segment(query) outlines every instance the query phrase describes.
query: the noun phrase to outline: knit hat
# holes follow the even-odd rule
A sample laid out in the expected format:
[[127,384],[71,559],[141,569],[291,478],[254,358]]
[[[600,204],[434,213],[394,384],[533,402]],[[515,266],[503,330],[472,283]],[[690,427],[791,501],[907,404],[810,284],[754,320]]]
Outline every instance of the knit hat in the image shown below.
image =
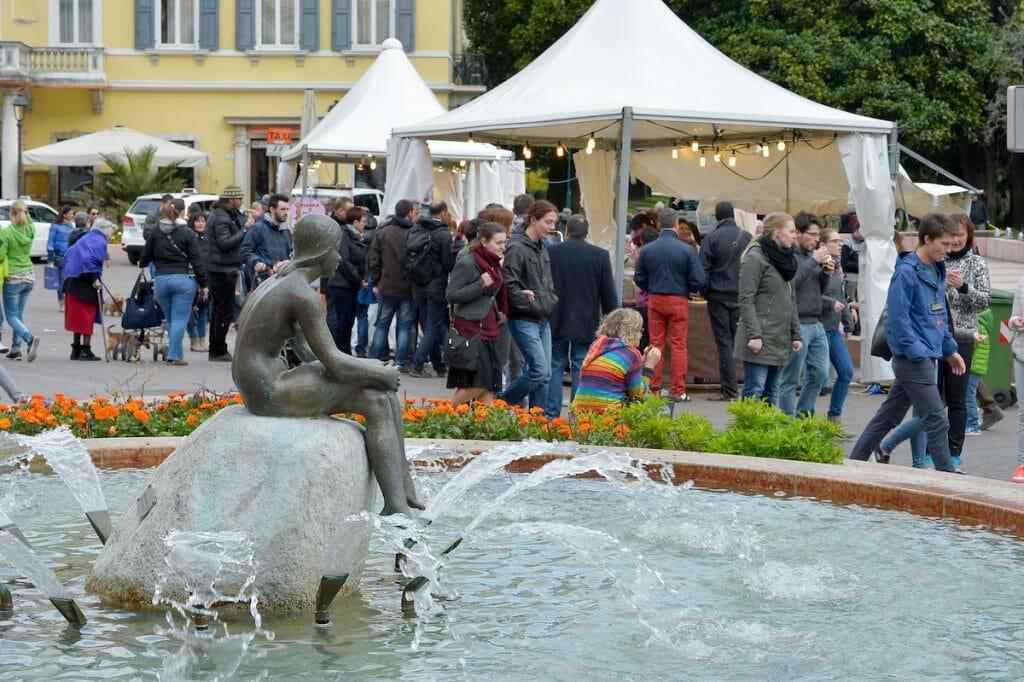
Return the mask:
[[227,185],[222,190],[220,194],[220,199],[244,199],[243,189],[236,185]]

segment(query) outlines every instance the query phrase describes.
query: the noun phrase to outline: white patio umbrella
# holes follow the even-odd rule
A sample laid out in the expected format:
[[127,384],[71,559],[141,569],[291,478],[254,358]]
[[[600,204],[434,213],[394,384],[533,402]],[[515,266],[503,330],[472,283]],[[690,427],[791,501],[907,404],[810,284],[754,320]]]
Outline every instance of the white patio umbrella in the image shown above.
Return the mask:
[[135,153],[148,146],[155,147],[154,166],[161,167],[177,162],[184,167],[197,167],[209,165],[210,159],[208,154],[190,147],[120,126],[99,131],[22,152],[22,157],[24,165],[77,166],[95,166],[104,165],[103,154],[115,157],[124,162],[128,161],[126,152]]

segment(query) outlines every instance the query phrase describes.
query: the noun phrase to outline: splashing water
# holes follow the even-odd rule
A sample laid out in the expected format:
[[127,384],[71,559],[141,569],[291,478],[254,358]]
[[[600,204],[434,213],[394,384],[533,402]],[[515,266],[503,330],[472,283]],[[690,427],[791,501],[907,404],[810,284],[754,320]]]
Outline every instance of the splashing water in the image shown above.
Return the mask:
[[[259,634],[269,641],[274,640],[274,632],[262,629],[262,618],[258,610],[258,594],[254,586],[258,566],[251,539],[244,533],[234,531],[214,532],[170,531],[164,539],[166,571],[159,577],[152,601],[154,605],[165,603],[174,610],[167,613],[168,628],[156,628],[156,634],[181,642],[179,648],[172,652],[160,650],[155,652],[163,657],[161,679],[208,679],[215,680],[230,679],[247,657],[251,643]],[[254,622],[254,630],[231,635],[227,624],[219,621],[219,613],[212,608],[218,604],[247,602]],[[201,617],[211,617],[223,629],[219,636],[212,632],[197,632],[190,626]],[[183,603],[170,597],[167,593],[177,591],[182,585],[188,596]],[[176,626],[173,611],[182,615],[186,621],[182,627]]]
[[464,496],[468,489],[504,468],[513,461],[558,450],[558,444],[539,441],[530,441],[509,445],[496,447],[486,451],[471,460],[465,467],[459,470],[428,502],[420,518],[432,520],[439,518]]
[[49,598],[67,598],[66,590],[57,577],[40,559],[34,551],[25,545],[10,532],[0,532],[0,558],[12,565]]
[[84,512],[107,511],[107,505],[99,481],[97,471],[85,446],[65,425],[56,429],[33,436],[6,433],[0,434],[5,442],[0,447],[5,449],[15,445],[23,447],[45,460],[64,482]]

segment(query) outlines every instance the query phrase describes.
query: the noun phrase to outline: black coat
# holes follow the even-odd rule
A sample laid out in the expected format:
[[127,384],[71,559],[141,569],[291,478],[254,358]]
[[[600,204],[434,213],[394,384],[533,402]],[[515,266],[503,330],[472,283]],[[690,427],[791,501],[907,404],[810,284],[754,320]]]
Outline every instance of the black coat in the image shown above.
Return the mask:
[[572,237],[564,242],[548,248],[552,277],[558,301],[550,318],[552,339],[565,339],[588,343],[593,341],[602,316],[619,307],[619,297],[614,283],[609,252],[604,249],[588,243],[581,237]]
[[228,273],[238,271],[242,265],[241,254],[241,246],[246,234],[244,227],[245,219],[241,213],[223,203],[212,211],[207,223],[206,231],[209,236],[209,241],[207,259],[207,269],[212,272]]
[[338,250],[340,258],[338,266],[328,283],[329,287],[359,290],[367,275],[367,246],[363,241],[360,235],[356,234],[354,228],[346,224],[341,224],[342,238]]

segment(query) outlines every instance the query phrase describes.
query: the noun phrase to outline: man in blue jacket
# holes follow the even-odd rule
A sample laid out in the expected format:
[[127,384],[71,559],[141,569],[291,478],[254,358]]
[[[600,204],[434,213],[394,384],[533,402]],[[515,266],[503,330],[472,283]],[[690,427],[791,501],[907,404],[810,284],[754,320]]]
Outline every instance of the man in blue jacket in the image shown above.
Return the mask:
[[[703,290],[706,285],[706,275],[695,250],[680,239],[677,232],[678,216],[676,210],[665,208],[658,213],[659,238],[642,249],[636,263],[634,281],[637,286],[650,294],[648,313],[651,344],[664,353],[666,342],[671,348],[670,390],[669,398],[676,402],[690,402],[686,392],[687,340],[689,313],[689,295]],[[659,360],[650,388],[653,393],[660,390],[663,374],[663,364]]]
[[958,227],[944,214],[931,213],[922,218],[918,232],[919,245],[916,251],[901,256],[891,280],[887,299],[888,313],[886,339],[892,354],[892,369],[896,377],[885,401],[862,433],[849,458],[866,461],[879,445],[886,434],[900,423],[912,404],[923,421],[928,440],[928,450],[938,470],[954,472],[948,441],[948,421],[937,384],[937,361],[949,362],[954,374],[961,375],[966,371],[965,361],[957,352],[957,344],[952,335],[945,295],[945,258]]
[[292,236],[287,227],[290,200],[286,195],[274,194],[268,199],[268,210],[260,216],[246,233],[240,249],[240,256],[249,280],[250,288],[254,288],[268,277],[280,265],[290,259],[292,250]]

